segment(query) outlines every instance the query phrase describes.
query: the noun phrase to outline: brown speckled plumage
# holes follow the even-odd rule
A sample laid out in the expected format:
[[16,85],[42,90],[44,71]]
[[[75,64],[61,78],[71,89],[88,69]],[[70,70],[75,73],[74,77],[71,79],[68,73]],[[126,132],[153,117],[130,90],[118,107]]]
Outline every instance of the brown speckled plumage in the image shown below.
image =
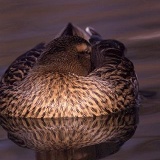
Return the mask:
[[40,43],[32,49],[21,55],[11,64],[5,72],[3,76],[2,77],[1,81],[0,86],[3,85],[10,85],[14,83],[15,82],[22,81],[25,77],[30,71],[33,67],[44,50],[45,49],[45,45],[44,43]]
[[124,56],[124,46],[120,42],[113,40],[103,40],[92,42],[95,37],[91,35],[90,41],[92,46],[92,52],[91,47],[87,41],[82,38],[75,36],[65,36],[63,35],[49,43],[43,50],[43,51],[37,59],[34,66],[30,67],[29,71],[21,80],[10,83],[10,80],[6,79],[7,83],[5,81],[5,77],[7,77],[7,71],[2,78],[0,94],[0,110],[1,114],[6,114],[13,117],[31,117],[35,118],[64,117],[90,117],[104,115],[122,110],[128,107],[131,107],[136,104],[136,100],[138,95],[138,84],[133,65],[131,61]]

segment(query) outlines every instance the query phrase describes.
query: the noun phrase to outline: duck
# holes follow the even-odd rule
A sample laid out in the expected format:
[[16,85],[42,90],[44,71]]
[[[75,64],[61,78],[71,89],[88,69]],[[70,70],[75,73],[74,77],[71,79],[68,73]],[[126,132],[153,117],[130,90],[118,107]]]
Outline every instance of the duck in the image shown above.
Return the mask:
[[41,43],[19,57],[12,63],[1,78],[0,89],[0,114],[12,117],[37,118],[55,118],[78,117],[95,117],[118,112],[137,105],[138,93],[138,82],[133,63],[125,56],[125,48],[124,44],[116,40],[108,39],[103,39],[100,34],[90,27],[87,27],[85,31],[76,26],[69,23],[56,38],[47,44]]

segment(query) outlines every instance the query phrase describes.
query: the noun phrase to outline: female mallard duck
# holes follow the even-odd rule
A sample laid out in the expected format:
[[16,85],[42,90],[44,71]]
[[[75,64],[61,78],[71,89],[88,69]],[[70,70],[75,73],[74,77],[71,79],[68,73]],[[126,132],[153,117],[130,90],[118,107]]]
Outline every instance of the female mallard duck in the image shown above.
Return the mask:
[[[16,60],[11,65],[2,77],[0,93],[0,110],[1,114],[7,114],[8,116],[17,117],[47,118],[54,117],[56,118],[61,117],[88,117],[104,115],[123,110],[126,108],[134,106],[138,95],[138,84],[134,69],[132,62],[125,57],[124,52],[125,46],[121,43],[114,40],[102,40],[99,34],[89,27],[87,31],[90,36],[90,41],[91,45],[84,39],[82,38],[84,34],[80,29],[69,24],[59,37],[50,42],[48,45],[40,44],[30,51],[21,56]],[[76,29],[75,35],[71,35],[70,31]]]

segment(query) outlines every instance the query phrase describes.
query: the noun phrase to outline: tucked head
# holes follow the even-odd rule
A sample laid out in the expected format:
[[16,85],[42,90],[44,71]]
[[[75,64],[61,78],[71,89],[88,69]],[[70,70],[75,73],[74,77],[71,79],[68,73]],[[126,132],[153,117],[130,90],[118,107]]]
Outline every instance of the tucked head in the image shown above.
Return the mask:
[[50,42],[47,47],[45,52],[44,52],[40,58],[38,64],[36,65],[44,68],[44,69],[55,72],[67,72],[74,73],[78,75],[82,75],[84,76],[88,74],[90,72],[91,68],[91,62],[90,58],[91,48],[90,44],[84,39],[80,37],[76,36],[63,36],[58,38],[57,38]]

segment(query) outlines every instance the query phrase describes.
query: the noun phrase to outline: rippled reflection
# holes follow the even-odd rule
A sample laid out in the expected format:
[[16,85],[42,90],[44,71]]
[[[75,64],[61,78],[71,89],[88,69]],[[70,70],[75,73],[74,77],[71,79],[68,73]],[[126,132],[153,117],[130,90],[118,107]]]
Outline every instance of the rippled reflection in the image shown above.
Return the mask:
[[3,128],[8,132],[8,136],[13,142],[22,147],[30,148],[35,150],[36,154],[36,159],[39,160],[64,159],[98,159],[109,155],[117,152],[124,143],[125,142],[132,137],[137,127],[138,119],[138,114],[137,107],[120,113],[107,116],[92,118],[80,118],[46,119],[28,119],[4,117],[0,117],[0,122]]

